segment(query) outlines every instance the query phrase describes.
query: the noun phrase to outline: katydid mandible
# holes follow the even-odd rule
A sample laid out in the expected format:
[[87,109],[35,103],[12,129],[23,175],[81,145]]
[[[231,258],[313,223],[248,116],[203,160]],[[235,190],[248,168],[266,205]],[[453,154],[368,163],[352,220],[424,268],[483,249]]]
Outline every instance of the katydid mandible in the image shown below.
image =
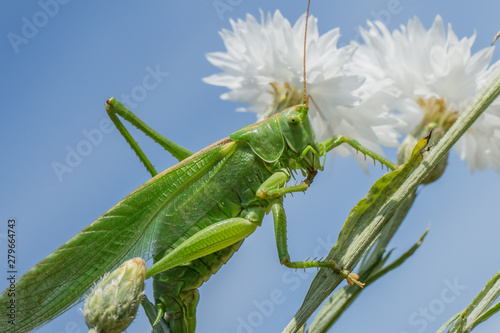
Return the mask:
[[[306,191],[319,170],[324,170],[321,158],[338,145],[344,143],[394,169],[394,164],[363,147],[355,140],[339,135],[321,142],[317,141],[309,119],[307,97],[304,104],[291,107],[261,122],[245,127],[195,154],[155,132],[113,97],[107,101],[106,110],[113,121],[150,172],[154,177],[122,200],[74,237],[27,272],[17,282],[17,309],[18,323],[14,328],[2,321],[0,330],[7,332],[22,332],[34,329],[59,315],[77,302],[100,276],[109,271],[126,259],[135,256],[154,259],[154,265],[147,270],[147,277],[153,277],[154,297],[159,320],[166,320],[171,332],[194,332],[196,323],[195,313],[199,297],[197,288],[220,268],[261,223],[265,215],[272,211],[276,234],[276,240],[280,262],[289,268],[329,267],[352,283],[358,283],[356,276],[331,261],[291,261],[287,248],[286,221],[283,200],[285,194]],[[178,164],[158,174],[116,115],[128,121],[152,138],[179,160]],[[301,171],[305,178],[299,185],[285,186],[297,171]],[[0,297],[0,306],[7,306],[9,299],[5,290]]]

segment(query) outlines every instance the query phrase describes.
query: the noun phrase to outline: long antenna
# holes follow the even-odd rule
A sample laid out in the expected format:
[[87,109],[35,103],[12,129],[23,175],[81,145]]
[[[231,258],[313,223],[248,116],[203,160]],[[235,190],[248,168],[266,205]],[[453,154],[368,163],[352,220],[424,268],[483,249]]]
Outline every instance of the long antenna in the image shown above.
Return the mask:
[[304,99],[306,102],[306,108],[308,105],[308,101],[306,87],[306,42],[307,32],[309,13],[310,3],[311,1],[309,0],[306,15],[305,29],[304,38],[303,58],[303,85],[304,95]]

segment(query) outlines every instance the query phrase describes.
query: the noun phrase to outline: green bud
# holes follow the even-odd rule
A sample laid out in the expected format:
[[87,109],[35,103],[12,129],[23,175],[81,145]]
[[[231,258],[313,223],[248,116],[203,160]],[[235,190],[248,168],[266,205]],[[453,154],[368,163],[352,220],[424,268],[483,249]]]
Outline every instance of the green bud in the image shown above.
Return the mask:
[[102,279],[96,284],[87,298],[85,304],[83,312],[85,321],[91,332],[100,333],[117,333],[122,332],[131,324],[134,319],[143,296],[144,296],[144,284],[146,268],[143,258],[134,258],[125,262],[115,270],[104,275]]
[[[430,139],[430,146],[434,145],[439,141],[458,118],[458,112],[450,110],[448,105],[443,98],[438,99],[433,97],[425,100],[421,98],[416,101],[424,111],[424,115],[421,121],[412,132],[407,135],[398,151],[398,164],[403,164],[411,155],[413,149],[419,140],[428,135],[432,129],[432,135]],[[428,184],[435,181],[443,174],[447,164],[448,154],[446,155],[435,169],[424,179],[423,184]]]

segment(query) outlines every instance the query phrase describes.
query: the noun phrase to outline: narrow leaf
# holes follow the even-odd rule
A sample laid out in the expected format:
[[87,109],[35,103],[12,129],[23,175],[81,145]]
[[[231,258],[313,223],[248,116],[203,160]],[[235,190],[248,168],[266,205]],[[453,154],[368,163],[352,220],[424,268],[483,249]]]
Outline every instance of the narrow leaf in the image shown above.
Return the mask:
[[449,333],[470,332],[479,324],[483,322],[500,310],[500,303],[495,304],[492,308],[491,306],[498,298],[500,295],[500,271],[489,280],[485,286],[465,309],[451,318],[448,322],[443,325],[437,332],[443,332],[448,326],[452,325],[447,332]]
[[[375,200],[373,204],[379,205],[379,208],[366,231],[356,236],[353,240],[359,248],[354,252],[347,251],[338,263],[350,270],[356,265],[361,256],[356,253],[366,251],[379,235],[383,227],[387,225],[397,208],[417,187],[439,163],[452,147],[482,113],[500,94],[500,69],[494,78],[482,93],[478,95],[467,111],[462,114],[439,142],[418,166],[408,174],[399,179],[399,188],[382,203]],[[342,280],[339,275],[323,270],[319,270],[302,305],[283,332],[296,332],[298,328],[302,326],[309,317],[328,296],[334,288],[338,286]],[[395,179],[397,175],[388,176]],[[397,185],[397,181],[393,181],[393,185]],[[344,239],[349,236],[341,235]],[[385,182],[390,181],[386,177]],[[382,185],[381,183],[375,185]]]

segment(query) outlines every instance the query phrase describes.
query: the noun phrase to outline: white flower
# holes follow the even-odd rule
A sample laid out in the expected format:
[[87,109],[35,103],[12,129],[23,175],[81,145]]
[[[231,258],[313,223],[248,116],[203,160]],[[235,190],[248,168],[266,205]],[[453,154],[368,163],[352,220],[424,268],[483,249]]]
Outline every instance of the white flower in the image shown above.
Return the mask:
[[[395,91],[387,88],[389,84],[365,86],[363,76],[346,72],[346,67],[350,62],[355,49],[351,46],[337,48],[337,42],[340,36],[339,29],[334,29],[319,37],[316,18],[309,16],[306,52],[306,73],[307,91],[314,101],[310,103],[312,121],[319,139],[324,139],[335,134],[349,135],[373,150],[382,153],[379,145],[396,146],[399,134],[396,128],[408,126],[405,122],[389,113],[389,106],[396,101]],[[271,82],[281,87],[288,83],[301,96],[303,92],[302,72],[305,14],[301,16],[293,27],[277,10],[274,15],[268,14],[266,19],[261,11],[261,24],[252,15],[247,15],[246,20],[231,21],[233,31],[225,30],[221,32],[227,51],[207,54],[207,59],[214,65],[221,68],[223,72],[204,78],[204,82],[229,88],[229,92],[223,94],[220,98],[248,104],[247,110],[256,112],[259,120],[264,119],[269,108],[273,102]],[[334,150],[344,154],[348,151],[344,146]],[[317,113],[316,104],[321,111],[321,115]],[[364,157],[358,155],[359,160]]]
[[[352,73],[362,73],[367,76],[369,81],[392,81],[392,86],[399,91],[401,101],[413,101],[415,108],[418,99],[428,100],[432,98],[444,99],[450,111],[463,112],[499,66],[498,62],[489,68],[494,48],[487,47],[472,55],[471,48],[475,38],[475,33],[469,38],[458,39],[449,24],[447,33],[441,17],[437,16],[431,28],[427,31],[416,17],[405,26],[390,33],[382,22],[368,22],[369,30],[361,29],[361,35],[366,45],[359,46],[353,58]],[[500,102],[489,107],[473,126],[460,140],[455,147],[461,158],[466,160],[470,170],[483,169],[489,166],[500,172]],[[419,119],[413,119],[412,126],[416,125]]]

